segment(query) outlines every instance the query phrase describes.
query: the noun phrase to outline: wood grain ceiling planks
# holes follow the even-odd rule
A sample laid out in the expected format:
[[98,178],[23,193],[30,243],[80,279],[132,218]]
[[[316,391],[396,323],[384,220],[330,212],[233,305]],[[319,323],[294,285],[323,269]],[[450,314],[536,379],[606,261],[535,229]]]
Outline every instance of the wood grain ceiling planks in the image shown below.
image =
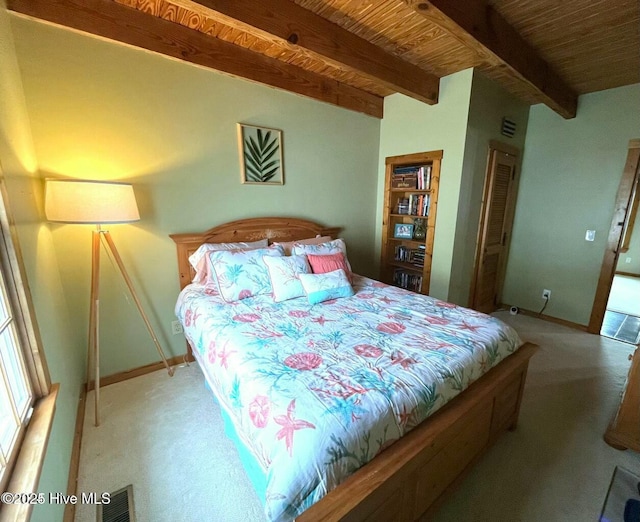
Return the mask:
[[242,24],[235,23],[228,17],[214,18],[209,10],[189,1],[189,9],[182,6],[187,3],[171,0],[115,0],[116,2],[136,9],[157,17],[173,22],[252,51],[334,80],[382,97],[389,95],[396,91],[361,74],[346,70],[303,49],[297,49],[288,43],[264,34],[251,34],[244,30]]
[[365,0],[293,0],[298,4],[320,15],[391,53],[439,76],[447,75],[477,65],[481,61],[475,52],[461,44],[458,40],[438,26],[420,17],[401,0],[381,0],[377,1]]
[[[51,0],[53,5],[74,6],[74,11],[115,3],[208,36],[210,40],[238,48],[245,61],[254,55],[262,80],[250,75],[246,77],[371,114],[382,114],[381,97],[400,91],[422,100],[431,74],[437,78],[475,66],[512,93],[529,103],[546,103],[567,118],[575,113],[577,93],[585,93],[640,82],[640,3],[636,0],[447,0],[219,0]],[[28,5],[30,0],[7,0],[9,5]],[[277,73],[268,74],[268,64],[272,64]],[[286,41],[295,33],[297,44]],[[292,88],[286,86],[285,76],[292,82]],[[368,54],[382,58],[366,60]],[[157,34],[156,39],[163,41],[164,34]],[[38,6],[46,0],[32,0]]]
[[504,17],[484,0],[403,0],[418,14],[439,25],[455,36],[468,47],[473,49],[493,66],[506,69],[517,80],[538,93],[543,102],[566,118],[574,118],[577,110],[577,95],[525,39],[508,23]]
[[577,92],[582,94],[640,82],[640,2],[636,0],[564,0],[560,2],[553,0],[493,0],[493,4],[513,27],[536,48],[541,56],[554,65],[568,84]]
[[239,29],[258,39],[265,39],[284,46],[291,46],[292,50],[316,58],[341,69],[370,79],[389,88],[430,104],[437,103],[439,79],[426,71],[392,55],[367,40],[288,0],[236,0],[232,2],[225,0],[170,0],[175,4]]

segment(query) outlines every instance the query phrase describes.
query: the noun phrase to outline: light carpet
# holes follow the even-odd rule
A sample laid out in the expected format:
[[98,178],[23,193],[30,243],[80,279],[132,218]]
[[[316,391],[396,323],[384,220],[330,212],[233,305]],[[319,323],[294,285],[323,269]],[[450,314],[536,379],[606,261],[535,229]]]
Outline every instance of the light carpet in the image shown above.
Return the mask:
[[[265,520],[262,506],[242,468],[235,446],[226,436],[218,406],[214,404],[211,393],[205,388],[204,377],[195,363],[190,366],[176,367],[172,378],[163,370],[102,388],[100,396],[101,426],[94,427],[93,391],[88,394],[82,443],[78,492],[112,492],[129,484],[133,485],[135,512],[138,522],[186,521],[203,522],[248,522]],[[96,522],[96,506],[77,505],[76,521]]]
[[[539,344],[541,348],[532,360],[517,430],[506,434],[482,458],[437,514],[436,522],[461,521],[583,521],[598,520],[616,464],[640,473],[640,455],[630,451],[617,451],[605,444],[602,436],[619,402],[620,394],[629,366],[630,346],[607,338],[591,335],[530,317],[500,313],[499,317],[515,327],[523,339]],[[190,367],[180,367],[171,379],[163,370],[101,389],[102,426],[93,427],[92,393],[88,397],[81,457],[78,491],[112,491],[133,483],[136,515],[140,521],[263,521],[262,508],[243,470],[234,446],[225,436],[219,411],[205,387],[202,375],[195,364]],[[95,521],[95,507],[78,505],[76,521]]]

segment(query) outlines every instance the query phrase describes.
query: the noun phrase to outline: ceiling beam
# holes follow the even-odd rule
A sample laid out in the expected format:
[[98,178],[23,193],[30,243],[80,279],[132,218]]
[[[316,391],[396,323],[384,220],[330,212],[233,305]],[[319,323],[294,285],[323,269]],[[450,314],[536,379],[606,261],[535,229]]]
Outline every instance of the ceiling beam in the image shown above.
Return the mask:
[[430,104],[438,103],[439,78],[412,64],[388,53],[381,48],[289,0],[169,0],[174,4],[199,13],[260,37],[271,39],[275,37],[280,44],[285,43],[296,49],[315,53],[339,68],[362,75],[389,89]]
[[506,68],[511,75],[526,83],[539,93],[541,101],[567,119],[575,117],[577,108],[577,95],[551,68],[508,22],[485,0],[402,0],[425,18],[441,27],[495,66]]
[[180,25],[119,4],[111,0],[7,0],[7,8],[15,12],[49,22],[152,51],[174,58],[258,82],[379,118],[383,112],[383,98],[348,85],[218,39]]

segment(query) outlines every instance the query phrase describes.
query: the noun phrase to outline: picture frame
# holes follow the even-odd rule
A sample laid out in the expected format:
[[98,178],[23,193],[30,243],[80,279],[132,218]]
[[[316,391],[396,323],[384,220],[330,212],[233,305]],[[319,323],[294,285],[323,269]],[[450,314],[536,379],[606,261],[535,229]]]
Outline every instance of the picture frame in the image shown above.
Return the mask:
[[413,234],[414,224],[398,223],[394,225],[394,238],[401,239],[413,239]]
[[238,123],[237,128],[241,173],[241,182],[245,184],[266,185],[284,185],[284,174],[282,136],[282,130],[266,127]]

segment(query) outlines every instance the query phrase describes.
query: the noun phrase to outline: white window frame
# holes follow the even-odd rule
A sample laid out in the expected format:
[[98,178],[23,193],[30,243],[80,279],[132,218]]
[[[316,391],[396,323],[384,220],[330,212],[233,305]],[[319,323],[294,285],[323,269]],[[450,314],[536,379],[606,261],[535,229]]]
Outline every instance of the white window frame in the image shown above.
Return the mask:
[[[4,265],[0,269],[0,492],[4,490],[17,455],[33,409],[34,397],[31,379],[27,370],[22,349],[22,344],[17,332],[15,308],[9,298]],[[0,226],[0,238],[4,239],[3,232]]]
[[[44,421],[48,436],[55,406],[55,393],[50,401],[44,400],[52,390],[50,378],[42,348],[29,289],[25,275],[15,227],[9,214],[4,177],[0,168],[0,299],[4,298],[6,308],[10,318],[5,321],[0,320],[0,342],[4,331],[16,341],[18,363],[22,376],[28,381],[28,407],[17,410],[13,408],[13,416],[19,424],[12,435],[11,448],[0,448],[0,466],[4,466],[0,479],[0,491],[5,491],[15,484],[19,487],[36,486],[42,461],[26,466],[20,466],[21,451],[35,424],[42,427]],[[0,359],[0,393],[7,388],[8,377],[6,364]],[[29,440],[30,451],[36,450],[40,459],[44,457],[47,435],[41,448],[34,448]],[[37,423],[32,417],[33,407],[40,408]],[[47,413],[43,412],[41,405],[48,404]],[[1,515],[4,515],[9,506],[3,506]],[[31,434],[38,437],[42,434]]]

